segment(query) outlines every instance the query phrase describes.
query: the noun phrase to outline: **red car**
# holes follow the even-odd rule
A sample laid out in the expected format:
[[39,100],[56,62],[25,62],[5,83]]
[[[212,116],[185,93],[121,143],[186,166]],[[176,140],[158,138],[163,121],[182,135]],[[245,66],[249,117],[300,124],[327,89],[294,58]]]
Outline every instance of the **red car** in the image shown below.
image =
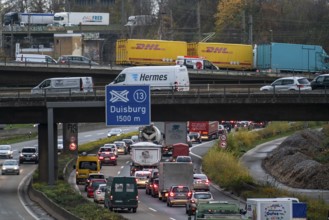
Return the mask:
[[98,187],[99,184],[103,184],[107,182],[106,179],[91,179],[91,180],[88,186],[87,187],[87,197],[92,198],[94,197],[94,192]]
[[111,164],[115,166],[117,165],[117,158],[115,154],[111,152],[102,152],[98,157],[101,163],[101,165],[111,165]]

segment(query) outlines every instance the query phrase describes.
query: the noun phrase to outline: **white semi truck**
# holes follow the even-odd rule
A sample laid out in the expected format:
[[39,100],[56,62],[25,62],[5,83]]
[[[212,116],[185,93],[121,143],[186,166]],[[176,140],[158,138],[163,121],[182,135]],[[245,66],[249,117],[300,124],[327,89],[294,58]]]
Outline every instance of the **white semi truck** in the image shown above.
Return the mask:
[[109,25],[110,19],[110,14],[108,13],[88,12],[58,12],[60,13],[55,13],[54,16],[53,24],[59,26],[67,26],[86,25],[91,25],[95,26],[100,25],[104,26],[105,25]]

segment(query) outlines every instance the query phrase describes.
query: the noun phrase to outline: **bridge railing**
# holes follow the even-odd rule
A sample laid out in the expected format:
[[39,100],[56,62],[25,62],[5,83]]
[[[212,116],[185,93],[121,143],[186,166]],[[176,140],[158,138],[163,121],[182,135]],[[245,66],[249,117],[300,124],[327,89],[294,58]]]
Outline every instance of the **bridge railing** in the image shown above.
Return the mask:
[[[188,91],[176,91],[174,86],[168,90],[168,85],[165,90],[151,90],[152,97],[159,95],[167,97],[175,97],[187,95],[196,97],[201,96],[222,96],[231,95],[249,97],[257,95],[258,96],[267,96],[271,95],[273,97],[279,98],[285,95],[301,96],[311,94],[319,95],[325,97],[329,97],[329,88],[321,90],[303,91],[304,90],[290,91],[276,91],[276,90],[265,92],[260,90],[260,84],[191,84]],[[44,99],[44,100],[60,98],[65,98],[69,99],[78,97],[82,99],[95,100],[104,100],[105,92],[105,86],[94,86],[93,90],[87,92],[81,91],[77,91],[77,89],[53,89],[49,91],[42,91],[37,94],[32,94],[32,87],[0,87],[0,101],[7,98],[16,99],[24,98],[33,99]]]

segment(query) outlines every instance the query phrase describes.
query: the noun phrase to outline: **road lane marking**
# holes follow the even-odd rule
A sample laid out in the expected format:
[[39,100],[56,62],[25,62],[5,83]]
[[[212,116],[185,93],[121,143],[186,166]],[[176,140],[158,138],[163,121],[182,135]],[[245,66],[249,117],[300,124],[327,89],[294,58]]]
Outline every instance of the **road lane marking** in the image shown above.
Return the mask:
[[86,135],[83,137],[88,138],[86,137],[91,137],[93,135]]
[[152,211],[155,212],[156,212],[158,211],[152,208],[148,208]]
[[32,176],[33,173],[35,172],[36,168],[34,169],[29,173],[25,176],[19,184],[17,192],[18,197],[22,205],[25,209],[34,219],[38,220],[39,218],[35,215],[34,214],[27,206],[29,204],[25,204],[19,192],[20,192],[23,185],[24,184],[25,184],[27,179]]

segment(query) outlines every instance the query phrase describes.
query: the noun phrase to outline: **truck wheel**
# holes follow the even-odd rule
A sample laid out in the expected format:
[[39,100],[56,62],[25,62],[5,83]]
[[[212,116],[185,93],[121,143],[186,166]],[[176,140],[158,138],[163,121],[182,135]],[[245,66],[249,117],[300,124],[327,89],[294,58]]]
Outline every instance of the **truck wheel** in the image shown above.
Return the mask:
[[133,208],[133,213],[136,213],[137,209],[138,208]]

